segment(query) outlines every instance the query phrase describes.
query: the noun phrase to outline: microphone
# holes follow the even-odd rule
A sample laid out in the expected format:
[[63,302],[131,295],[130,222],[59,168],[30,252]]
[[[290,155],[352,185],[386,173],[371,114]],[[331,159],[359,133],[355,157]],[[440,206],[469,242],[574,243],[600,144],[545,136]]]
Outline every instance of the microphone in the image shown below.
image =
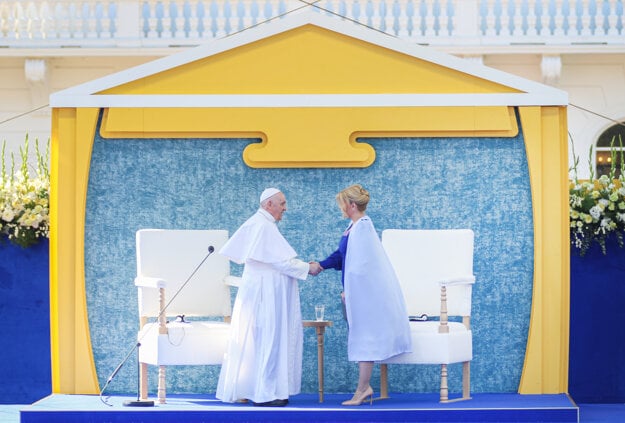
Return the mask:
[[[132,353],[137,349],[137,363],[139,367],[138,354],[138,349],[141,345],[140,341],[147,335],[147,331],[143,335],[109,377],[100,392],[100,400],[105,404],[112,407],[112,404],[108,403],[107,399],[103,399],[103,394],[116,375],[127,361]],[[157,321],[165,312],[169,306],[180,293],[193,277],[199,269],[215,250],[213,245],[208,245],[208,253],[196,267],[182,285],[178,289],[172,297],[162,309],[157,317]],[[139,379],[140,375],[140,371],[137,369],[138,383],[137,401],[125,401],[123,405],[126,406],[154,406],[154,401],[150,401],[140,400],[140,396],[139,387],[140,383]],[[177,321],[186,322],[183,315],[177,316]]]

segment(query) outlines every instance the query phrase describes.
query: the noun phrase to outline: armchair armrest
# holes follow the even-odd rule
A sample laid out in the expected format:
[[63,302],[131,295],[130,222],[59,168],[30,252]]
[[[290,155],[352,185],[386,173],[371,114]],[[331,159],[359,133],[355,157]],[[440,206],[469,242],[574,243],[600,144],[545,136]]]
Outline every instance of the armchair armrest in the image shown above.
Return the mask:
[[239,287],[241,282],[241,277],[233,276],[229,276],[231,275],[224,277],[224,283],[230,286],[237,287]]
[[[438,281],[441,289],[440,306],[440,318],[439,333],[449,333],[447,301],[447,287],[462,285],[470,285],[475,284],[475,278],[474,274],[469,276],[454,278],[442,281]],[[463,322],[468,329],[469,325],[468,317],[463,316]],[[469,289],[468,286],[464,289]]]
[[156,289],[165,288],[167,284],[165,280],[160,278],[148,277],[139,276],[135,278],[135,286],[139,287]]
[[475,282],[475,276],[473,275],[469,275],[471,276],[468,276],[456,278],[439,281],[439,285],[441,285],[441,287],[446,286],[462,285],[467,284],[474,284]]

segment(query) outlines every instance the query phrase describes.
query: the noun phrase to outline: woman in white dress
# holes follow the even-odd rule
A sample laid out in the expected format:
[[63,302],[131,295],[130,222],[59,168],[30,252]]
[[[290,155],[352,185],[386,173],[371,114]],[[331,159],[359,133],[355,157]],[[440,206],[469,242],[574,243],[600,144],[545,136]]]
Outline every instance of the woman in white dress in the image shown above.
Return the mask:
[[367,399],[372,402],[373,391],[370,382],[374,362],[387,359],[396,355],[411,351],[409,321],[403,296],[399,283],[371,220],[365,213],[369,200],[369,193],[361,185],[352,185],[337,194],[336,201],[344,216],[352,220],[343,234],[337,250],[319,263],[321,267],[320,271],[330,268],[342,270],[343,298],[348,325],[348,360],[359,362],[359,379],[356,391],[352,399],[341,403],[345,405],[360,405]]

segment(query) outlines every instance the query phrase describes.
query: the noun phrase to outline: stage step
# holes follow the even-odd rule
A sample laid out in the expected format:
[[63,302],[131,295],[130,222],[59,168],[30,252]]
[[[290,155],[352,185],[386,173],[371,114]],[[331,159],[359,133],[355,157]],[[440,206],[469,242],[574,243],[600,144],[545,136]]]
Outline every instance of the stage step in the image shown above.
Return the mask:
[[342,401],[351,398],[349,394],[326,394],[324,403],[320,404],[316,395],[302,394],[291,397],[289,406],[281,408],[254,407],[248,404],[225,404],[215,399],[214,395],[168,395],[167,403],[150,407],[128,407],[123,405],[124,401],[136,399],[128,396],[113,396],[107,399],[96,396],[55,394],[45,398],[19,411],[21,423],[136,422],[166,423],[241,422],[301,423],[312,422],[500,422],[578,422],[579,409],[567,395],[475,394],[471,400],[440,404],[436,394],[392,394],[390,399],[379,400],[356,407],[345,407],[340,405]]

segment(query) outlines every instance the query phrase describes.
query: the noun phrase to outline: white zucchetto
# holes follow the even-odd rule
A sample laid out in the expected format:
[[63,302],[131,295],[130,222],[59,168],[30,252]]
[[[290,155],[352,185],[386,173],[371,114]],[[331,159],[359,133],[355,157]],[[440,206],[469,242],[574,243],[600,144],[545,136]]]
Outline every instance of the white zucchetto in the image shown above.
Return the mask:
[[281,192],[279,189],[275,188],[271,187],[273,188],[268,188],[263,191],[260,197],[260,203],[271,197],[276,194]]

